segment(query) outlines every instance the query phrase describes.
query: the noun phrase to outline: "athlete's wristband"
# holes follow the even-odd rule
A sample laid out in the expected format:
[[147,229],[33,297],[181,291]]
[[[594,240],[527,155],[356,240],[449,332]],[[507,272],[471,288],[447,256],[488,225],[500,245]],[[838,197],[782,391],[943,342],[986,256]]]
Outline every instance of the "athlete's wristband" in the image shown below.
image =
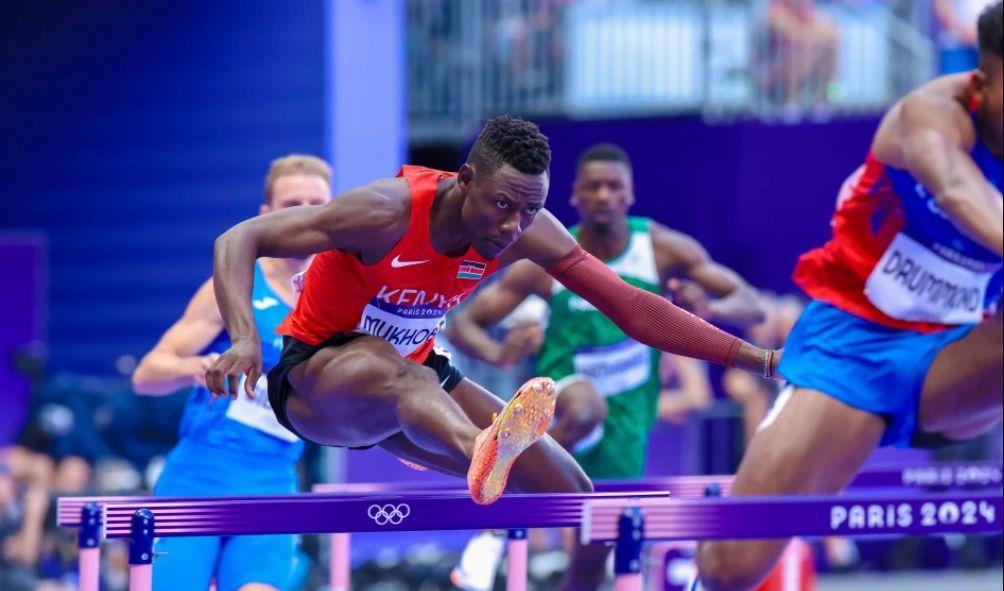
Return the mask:
[[769,379],[773,379],[773,366],[774,350],[770,349],[764,349],[762,355],[763,360],[762,373],[762,377]]

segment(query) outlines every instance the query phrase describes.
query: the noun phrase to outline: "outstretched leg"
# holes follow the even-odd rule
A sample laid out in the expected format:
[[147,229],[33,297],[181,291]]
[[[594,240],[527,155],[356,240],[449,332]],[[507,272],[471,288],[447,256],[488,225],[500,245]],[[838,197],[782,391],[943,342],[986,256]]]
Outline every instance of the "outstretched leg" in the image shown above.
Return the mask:
[[[527,449],[514,463],[510,477],[511,490],[521,492],[592,492],[592,485],[589,479],[571,456],[549,436],[546,435]],[[491,424],[493,415],[501,411],[505,404],[502,400],[472,381],[465,379],[452,392],[454,399],[476,425],[486,427]]]
[[[847,485],[877,445],[885,428],[885,422],[875,415],[853,408],[820,392],[806,389],[795,389],[793,393],[786,392],[775,410],[777,416],[770,416],[751,441],[734,480],[730,496],[836,493]],[[698,570],[703,585],[709,591],[745,590],[754,586],[767,574],[787,544],[788,540],[758,540],[752,541],[701,542],[698,549]]]
[[[588,479],[572,470],[561,471],[559,462],[551,461],[556,444],[535,445],[550,424],[554,408],[553,381],[542,379],[527,382],[508,405],[465,379],[447,393],[444,388],[435,370],[402,358],[388,342],[364,335],[338,347],[326,347],[290,370],[286,376],[291,388],[284,408],[292,426],[309,439],[323,444],[356,447],[384,443],[384,447],[397,449],[407,459],[433,465],[453,474],[462,466],[470,466],[466,479],[476,502],[492,503],[504,488],[511,469],[515,486],[522,490],[551,491],[582,489],[579,475],[588,487]],[[556,463],[555,470],[540,469],[540,462]],[[420,450],[411,449],[398,433]],[[578,469],[573,460],[565,454],[569,465]],[[499,413],[498,421],[493,423],[493,413]]]
[[[549,436],[545,435],[522,454],[514,463],[507,490],[513,492],[588,492],[592,490],[591,482],[571,456]],[[467,474],[468,463],[442,454],[433,453],[416,445],[403,433],[398,433],[380,442],[379,447],[397,456],[444,473],[463,477]],[[491,423],[493,417],[505,407],[505,402],[472,381],[464,379],[450,394],[465,413],[479,429],[487,428]]]

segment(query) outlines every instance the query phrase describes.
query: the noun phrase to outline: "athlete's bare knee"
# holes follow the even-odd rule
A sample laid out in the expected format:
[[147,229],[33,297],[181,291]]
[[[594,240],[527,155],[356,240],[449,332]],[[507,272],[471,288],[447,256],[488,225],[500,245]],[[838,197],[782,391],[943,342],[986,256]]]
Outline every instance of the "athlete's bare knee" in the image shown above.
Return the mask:
[[597,430],[605,421],[608,410],[606,402],[589,383],[575,382],[562,389],[558,397],[555,413],[556,420],[550,432],[560,445],[571,450],[579,442]]
[[[749,555],[743,552],[739,542],[703,542],[698,546],[697,561],[697,568],[702,586],[708,591],[745,591],[754,587],[769,570],[770,565],[763,565],[742,558]],[[756,542],[744,542],[750,544]]]
[[572,456],[549,435],[545,435],[518,458],[514,465],[509,481],[514,491],[525,493],[593,493],[592,482]]
[[579,466],[575,464],[573,469],[569,470],[566,477],[568,485],[569,492],[582,493],[594,493],[594,486],[591,480]]
[[562,417],[580,424],[589,424],[593,426],[600,424],[605,420],[608,410],[606,403],[601,396],[591,388],[577,388],[572,386],[562,391],[558,398],[557,403],[556,413]]
[[532,493],[541,492],[587,494],[595,492],[592,481],[585,474],[577,465],[573,466],[566,466],[566,469],[558,469],[554,471],[548,479],[545,487],[517,487],[522,492]]
[[580,477],[579,475],[576,480],[576,486],[579,488],[578,492],[587,493],[591,493],[595,492],[594,486],[592,481],[582,472]]

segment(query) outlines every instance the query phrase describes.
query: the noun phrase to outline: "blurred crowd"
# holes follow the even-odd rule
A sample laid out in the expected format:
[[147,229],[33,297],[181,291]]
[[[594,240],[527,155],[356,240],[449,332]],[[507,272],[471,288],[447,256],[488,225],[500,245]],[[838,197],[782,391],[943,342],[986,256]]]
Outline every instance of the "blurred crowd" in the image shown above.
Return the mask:
[[[178,429],[189,388],[169,397],[135,396],[128,375],[105,377],[89,376],[46,370],[44,346],[35,345],[18,352],[11,363],[30,380],[32,390],[27,421],[16,442],[0,447],[0,591],[69,591],[77,588],[77,541],[75,531],[56,528],[56,498],[67,495],[149,495],[162,469],[165,455],[177,442]],[[128,548],[123,541],[105,541],[102,552],[102,585],[108,591],[128,589]],[[318,481],[319,451],[309,447],[300,467],[305,488]],[[299,577],[305,581],[310,576],[308,564],[318,564],[316,538],[304,543],[304,568]],[[117,365],[130,371],[133,363],[126,358]]]
[[[932,3],[917,3],[904,0],[734,0],[680,5],[704,7],[709,13],[731,9],[754,16],[749,38],[734,31],[732,43],[749,44],[748,49],[721,48],[747,56],[726,66],[725,80],[744,80],[751,90],[746,99],[766,113],[780,113],[795,121],[807,115],[827,118],[851,102],[840,71],[854,70],[874,61],[891,60],[875,67],[913,69],[906,56],[890,49],[887,58],[873,55],[878,48],[862,37],[861,27],[876,17],[875,8],[896,21],[892,26],[883,18],[889,36],[903,37],[903,30],[908,27],[926,39],[933,53],[913,41],[887,42],[890,48],[900,42],[911,54],[908,59],[934,62],[918,66],[933,73],[954,73],[974,68],[976,57],[975,17],[989,0],[936,0]],[[641,24],[651,8],[668,5],[667,0],[638,0],[630,3],[605,0],[518,0],[462,3],[451,0],[412,0],[408,3],[409,19],[419,24],[409,36],[409,52],[422,58],[411,61],[410,70],[413,112],[445,114],[472,108],[561,113],[572,99],[573,69],[573,37],[600,33],[575,30],[574,8],[589,6],[599,17],[608,16],[610,30],[634,25],[637,37],[647,35]],[[676,84],[690,75],[683,71],[692,66],[679,66],[680,71],[665,74],[665,80],[647,82],[655,85]],[[669,63],[683,65],[694,57],[684,52]],[[707,85],[717,84],[718,76],[709,71]],[[474,95],[464,97],[472,85],[479,87]],[[646,85],[640,81],[639,92],[645,92]],[[480,106],[464,102],[480,101]],[[883,107],[869,102],[871,108]]]

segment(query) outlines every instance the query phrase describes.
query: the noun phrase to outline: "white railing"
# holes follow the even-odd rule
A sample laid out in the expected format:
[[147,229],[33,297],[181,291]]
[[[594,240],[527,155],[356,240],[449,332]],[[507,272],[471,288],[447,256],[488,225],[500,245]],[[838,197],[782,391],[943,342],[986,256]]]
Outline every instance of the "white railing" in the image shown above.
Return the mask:
[[769,0],[408,0],[410,138],[417,143],[452,141],[469,137],[485,118],[501,111],[530,117],[601,118],[698,112],[711,119],[745,117],[796,120],[878,110],[935,74],[934,46],[923,32],[929,13],[916,10],[916,3],[899,0],[883,2],[819,2],[816,15],[785,29],[785,13],[771,13]]

